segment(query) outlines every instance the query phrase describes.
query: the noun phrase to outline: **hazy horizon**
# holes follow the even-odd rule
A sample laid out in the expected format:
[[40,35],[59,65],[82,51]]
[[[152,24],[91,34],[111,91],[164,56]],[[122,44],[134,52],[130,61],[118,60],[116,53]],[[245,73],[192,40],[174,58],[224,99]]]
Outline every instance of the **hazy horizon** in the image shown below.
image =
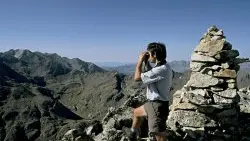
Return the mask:
[[206,31],[208,27],[215,24],[218,28],[223,29],[228,41],[232,43],[234,49],[239,50],[241,57],[250,57],[249,49],[250,45],[249,36],[250,38],[250,19],[248,18],[250,14],[250,1],[217,0],[205,1],[193,0],[192,2],[179,0],[173,1],[164,0],[154,1],[146,0],[130,1],[90,1],[78,0],[72,1],[60,0],[48,1],[50,0],[36,1],[28,0],[22,1],[15,0],[11,1],[0,1],[0,53],[12,49],[27,49],[33,51],[52,53],[56,53],[64,57],[73,58],[78,58],[88,62],[120,62],[133,63],[137,61],[138,55],[141,51],[145,50],[146,46],[149,42],[157,41],[165,43],[167,47],[169,61],[180,60],[184,60],[189,61],[193,50],[198,44],[199,40]]

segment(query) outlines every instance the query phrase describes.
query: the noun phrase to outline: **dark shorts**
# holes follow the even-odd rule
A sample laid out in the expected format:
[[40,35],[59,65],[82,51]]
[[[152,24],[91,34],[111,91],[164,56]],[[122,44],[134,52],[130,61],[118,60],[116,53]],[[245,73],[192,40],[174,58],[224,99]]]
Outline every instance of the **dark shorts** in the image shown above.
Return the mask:
[[153,132],[157,133],[158,132],[162,132],[166,130],[166,122],[169,112],[169,102],[167,101],[149,101],[144,104],[144,108],[147,114],[148,122],[149,132]]

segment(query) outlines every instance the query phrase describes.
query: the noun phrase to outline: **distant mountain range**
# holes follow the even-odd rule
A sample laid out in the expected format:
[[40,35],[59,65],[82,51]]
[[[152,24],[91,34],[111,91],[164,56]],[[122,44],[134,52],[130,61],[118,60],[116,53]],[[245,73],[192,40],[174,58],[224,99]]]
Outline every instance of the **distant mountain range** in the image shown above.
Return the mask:
[[130,64],[134,64],[136,63],[122,62],[92,62],[95,64],[101,67],[115,67],[122,66]]
[[[125,64],[117,66],[113,65],[115,66],[100,66],[103,68],[108,71],[117,71],[121,73],[127,74],[131,74],[134,73],[136,64],[135,63],[133,64]],[[183,73],[189,70],[189,65],[190,65],[189,61],[182,60],[180,61],[174,61],[168,62],[170,65],[173,71],[174,70],[175,72],[182,73]],[[250,71],[250,63],[242,63],[241,65],[240,63],[241,70],[245,70]],[[98,63],[101,64],[105,65],[105,63]],[[120,63],[115,63],[118,64]]]
[[[117,71],[121,73],[128,74],[134,73],[136,64],[124,64],[126,65],[122,65],[114,67],[107,66],[103,66],[103,68],[109,71]],[[176,72],[182,73],[188,71],[189,69],[189,61],[186,61],[183,60],[179,61],[174,61],[168,62],[173,70]]]
[[0,54],[0,57],[2,61],[3,62],[15,70],[25,75],[34,76],[46,76],[48,75],[57,76],[61,75],[66,74],[72,71],[80,71],[88,73],[97,72],[104,72],[105,70],[92,63],[88,62],[85,62],[77,58],[71,59],[57,55],[56,53],[48,54],[49,53],[32,52],[28,50],[22,50],[16,49],[18,50],[10,50],[6,52]]

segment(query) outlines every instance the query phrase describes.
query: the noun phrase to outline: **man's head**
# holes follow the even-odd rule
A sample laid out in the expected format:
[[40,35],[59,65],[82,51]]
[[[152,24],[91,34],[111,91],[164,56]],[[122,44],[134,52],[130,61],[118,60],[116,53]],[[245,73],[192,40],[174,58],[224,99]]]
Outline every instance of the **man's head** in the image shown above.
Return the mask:
[[151,42],[153,43],[149,43],[147,47],[147,51],[148,51],[150,55],[149,60],[150,61],[153,63],[157,62],[156,61],[156,60],[160,62],[165,62],[167,54],[166,56],[166,49],[165,44],[161,43]]

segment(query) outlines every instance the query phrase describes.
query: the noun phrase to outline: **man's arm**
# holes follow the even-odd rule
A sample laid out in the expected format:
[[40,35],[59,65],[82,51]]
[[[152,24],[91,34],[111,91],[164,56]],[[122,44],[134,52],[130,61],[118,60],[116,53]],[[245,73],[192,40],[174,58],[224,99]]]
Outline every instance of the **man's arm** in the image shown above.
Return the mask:
[[142,66],[143,62],[145,59],[146,53],[148,52],[144,52],[140,54],[139,57],[136,67],[135,72],[134,80],[136,81],[140,81],[141,80]]
[[136,66],[134,80],[136,81],[140,81],[141,80],[142,66],[142,62],[138,61],[137,65]]

